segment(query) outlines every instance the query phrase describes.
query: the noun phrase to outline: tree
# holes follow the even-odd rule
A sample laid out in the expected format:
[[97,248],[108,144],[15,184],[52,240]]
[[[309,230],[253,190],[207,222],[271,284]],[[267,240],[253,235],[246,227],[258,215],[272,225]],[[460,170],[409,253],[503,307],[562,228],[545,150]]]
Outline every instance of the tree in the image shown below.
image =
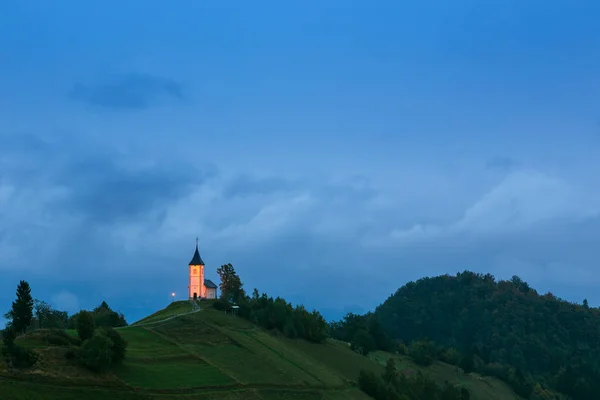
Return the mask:
[[385,371],[383,375],[383,378],[386,383],[392,383],[396,378],[397,371],[394,359],[393,357],[389,357],[386,363]]
[[471,398],[470,393],[466,387],[461,387],[460,392],[460,399],[463,400],[470,400]]
[[5,359],[9,367],[24,368],[32,366],[37,362],[38,358],[37,354],[33,351],[15,344],[16,334],[14,327],[10,326],[3,330],[3,340],[4,348],[1,349],[1,354]]
[[243,288],[243,284],[240,278],[237,274],[232,264],[228,263],[223,265],[217,269],[220,279],[221,298],[232,303],[238,303],[245,295]]
[[6,316],[10,324],[14,329],[16,333],[24,333],[30,325],[33,318],[33,308],[34,302],[31,293],[30,285],[25,281],[21,280],[16,291],[16,300],[13,301],[11,310],[6,315]]
[[123,315],[111,309],[111,307],[104,301],[97,307],[91,312],[95,322],[96,327],[117,327],[126,326],[127,324]]
[[91,313],[87,311],[81,311],[77,317],[76,323],[76,327],[78,334],[79,338],[83,341],[90,339],[93,335],[95,327],[95,322],[93,317]]
[[108,370],[112,364],[113,360],[113,343],[109,337],[102,331],[100,330],[91,337],[85,340],[81,348],[80,355],[80,362],[86,367],[97,372],[104,372]]
[[103,333],[111,340],[112,344],[111,351],[112,349],[112,363],[117,364],[121,363],[125,358],[127,345],[128,345],[127,341],[115,330],[111,328],[101,328]]
[[11,326],[8,327],[3,330],[3,343],[5,347],[9,350],[13,348],[16,337],[15,329]]
[[34,305],[35,315],[38,321],[39,328],[46,328],[45,324],[51,316],[52,310],[51,306],[45,302],[37,299],[34,299]]
[[428,366],[432,364],[434,360],[434,354],[435,352],[432,344],[428,340],[422,339],[423,340],[413,341],[409,347],[409,355],[412,357],[416,364],[423,366]]

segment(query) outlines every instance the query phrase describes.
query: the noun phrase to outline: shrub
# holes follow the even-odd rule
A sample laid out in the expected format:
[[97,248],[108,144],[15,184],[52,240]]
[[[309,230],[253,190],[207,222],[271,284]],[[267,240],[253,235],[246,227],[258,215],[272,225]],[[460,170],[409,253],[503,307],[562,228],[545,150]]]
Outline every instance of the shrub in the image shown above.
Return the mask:
[[98,331],[90,338],[84,341],[82,345],[79,358],[82,365],[91,370],[98,372],[105,372],[110,368],[113,358],[113,343],[109,337],[102,331]]
[[460,362],[462,358],[460,353],[456,348],[452,347],[446,349],[442,352],[440,356],[440,360],[449,364],[454,365],[458,365]]
[[226,300],[222,299],[216,299],[213,304],[213,308],[220,311],[224,311],[228,309],[229,308],[229,304]]
[[[116,330],[108,327],[104,327],[96,330],[91,338],[87,339],[83,344],[79,352],[79,360],[82,365],[91,370],[98,372],[104,372],[110,369],[112,365],[121,363],[125,359],[126,349],[128,344]],[[72,356],[68,351],[65,355],[68,358]]]
[[112,349],[112,363],[117,364],[121,363],[125,358],[127,345],[128,345],[127,341],[115,330],[111,328],[102,328],[103,334],[107,336],[111,340],[112,344],[111,351]]
[[467,388],[463,387],[461,387],[460,392],[460,399],[463,400],[470,400],[471,396],[470,397],[470,393]]
[[398,354],[405,355],[409,354],[408,353],[408,348],[404,343],[400,342],[398,342],[397,346],[397,350]]
[[77,349],[73,348],[69,348],[65,353],[65,358],[69,360],[72,360],[76,358],[78,354],[78,353]]
[[420,340],[412,342],[409,348],[409,354],[413,359],[416,364],[423,366],[428,366],[432,364],[434,360],[433,356],[434,352],[433,346],[426,340]]
[[506,381],[508,378],[508,367],[498,363],[489,363],[482,368],[480,372],[484,375],[497,378]]
[[295,327],[293,323],[293,321],[288,321],[285,325],[282,333],[287,337],[292,339],[297,337],[297,332]]
[[10,348],[14,346],[14,342],[16,338],[16,334],[15,330],[11,327],[8,327],[3,330],[3,341],[4,345],[8,348]]
[[474,361],[474,357],[472,354],[468,354],[464,356],[460,362],[459,367],[463,369],[464,373],[468,373],[473,372],[475,368]]
[[95,326],[95,322],[93,317],[91,313],[87,311],[81,311],[78,316],[76,322],[76,327],[78,335],[82,342],[93,337]]
[[25,368],[30,367],[36,364],[38,360],[38,355],[33,351],[24,347],[13,344],[12,346],[3,348],[2,350],[2,354],[7,361],[9,365],[15,368]]
[[355,335],[351,343],[351,349],[356,352],[366,355],[370,352],[376,350],[377,346],[375,341],[366,329],[360,329]]
[[69,340],[59,335],[53,334],[51,334],[46,337],[46,341],[49,345],[58,346],[70,346],[71,344]]
[[38,355],[33,351],[17,345],[15,344],[16,332],[11,326],[3,330],[3,340],[4,348],[2,348],[2,355],[6,360],[9,365],[15,368],[25,368],[33,366],[38,361]]
[[361,370],[359,374],[358,381],[358,387],[365,393],[375,399],[380,399],[384,397],[384,384],[381,378],[373,373],[369,371]]

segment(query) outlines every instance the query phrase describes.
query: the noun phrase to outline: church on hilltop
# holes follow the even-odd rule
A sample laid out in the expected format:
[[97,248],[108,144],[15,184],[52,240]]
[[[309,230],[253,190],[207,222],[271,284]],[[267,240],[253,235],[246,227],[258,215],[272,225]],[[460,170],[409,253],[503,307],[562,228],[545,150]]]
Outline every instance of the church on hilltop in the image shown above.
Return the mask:
[[205,278],[205,265],[199,254],[198,245],[198,239],[196,239],[196,248],[192,259],[189,264],[189,284],[188,289],[189,295],[189,299],[217,299],[217,285],[210,280]]

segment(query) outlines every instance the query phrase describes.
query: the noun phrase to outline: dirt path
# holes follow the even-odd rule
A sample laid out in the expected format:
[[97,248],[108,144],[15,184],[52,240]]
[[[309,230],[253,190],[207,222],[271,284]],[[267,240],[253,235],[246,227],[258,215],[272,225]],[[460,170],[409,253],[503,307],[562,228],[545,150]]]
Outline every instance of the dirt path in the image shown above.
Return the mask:
[[202,309],[198,308],[191,311],[179,314],[177,314],[167,318],[155,321],[139,323],[137,323],[123,327],[117,328],[118,329],[124,329],[134,327],[142,327],[144,326],[156,324],[164,322],[187,315],[202,311],[200,310]]

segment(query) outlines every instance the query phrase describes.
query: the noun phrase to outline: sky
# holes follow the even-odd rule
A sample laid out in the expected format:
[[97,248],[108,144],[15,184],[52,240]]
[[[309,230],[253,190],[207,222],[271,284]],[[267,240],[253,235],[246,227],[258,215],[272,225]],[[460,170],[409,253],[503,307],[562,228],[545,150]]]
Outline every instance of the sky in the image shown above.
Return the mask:
[[218,282],[216,268],[232,262],[249,292],[254,289],[320,310],[329,319],[372,309],[405,283],[424,277],[467,270],[494,274],[499,280],[518,275],[538,290],[580,303],[586,297],[591,306],[600,306],[600,156],[600,4],[596,1],[499,0],[407,1],[202,2],[198,1],[3,1],[0,22],[0,311],[8,310],[20,279],[31,283],[33,296],[71,313],[106,302],[132,322],[168,304],[171,292],[185,299],[188,268],[197,237],[208,278]]

